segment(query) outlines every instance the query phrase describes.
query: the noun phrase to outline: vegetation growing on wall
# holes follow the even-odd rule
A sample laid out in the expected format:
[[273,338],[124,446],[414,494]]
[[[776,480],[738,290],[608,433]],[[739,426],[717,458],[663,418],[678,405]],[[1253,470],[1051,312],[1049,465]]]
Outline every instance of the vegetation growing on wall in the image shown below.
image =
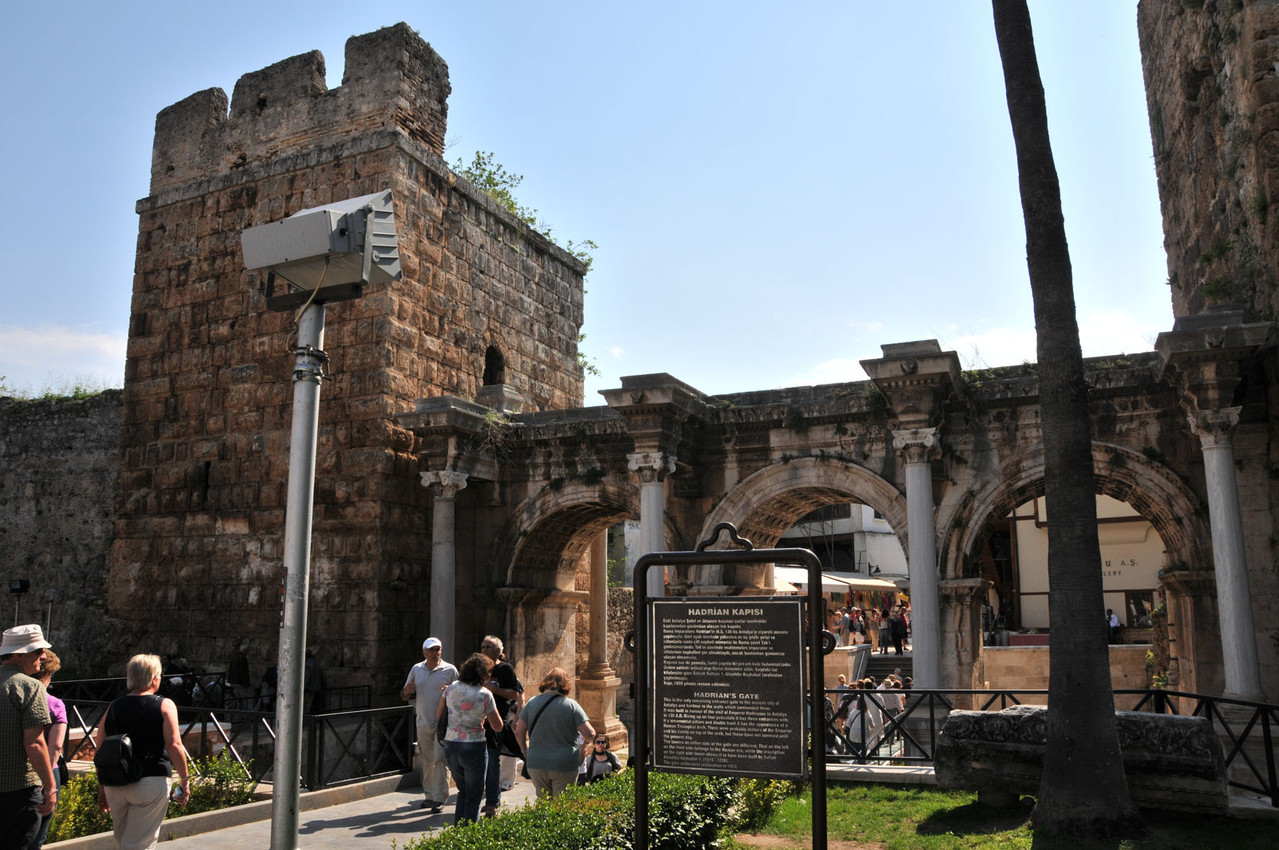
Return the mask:
[[[516,198],[515,191],[524,180],[523,175],[510,172],[497,160],[492,152],[476,151],[472,162],[468,165],[460,158],[454,163],[453,170],[490,196],[494,201],[551,241],[560,244],[553,238],[553,227],[540,217],[538,210],[524,205]],[[579,241],[567,240],[561,247],[584,265],[586,270],[584,276],[588,275],[593,265],[593,252],[599,247],[593,240],[585,239]],[[601,374],[593,361],[582,353],[580,347],[586,336],[579,333],[577,359],[585,373],[593,375]]]

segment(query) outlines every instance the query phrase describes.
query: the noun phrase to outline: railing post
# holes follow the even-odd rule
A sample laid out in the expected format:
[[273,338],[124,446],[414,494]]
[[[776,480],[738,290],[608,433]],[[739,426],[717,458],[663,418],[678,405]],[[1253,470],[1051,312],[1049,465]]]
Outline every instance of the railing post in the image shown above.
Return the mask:
[[1275,756],[1272,744],[1272,736],[1270,722],[1270,708],[1262,706],[1260,710],[1262,714],[1262,722],[1263,742],[1266,761],[1268,788],[1269,786],[1272,807],[1279,807],[1279,787],[1277,787]]

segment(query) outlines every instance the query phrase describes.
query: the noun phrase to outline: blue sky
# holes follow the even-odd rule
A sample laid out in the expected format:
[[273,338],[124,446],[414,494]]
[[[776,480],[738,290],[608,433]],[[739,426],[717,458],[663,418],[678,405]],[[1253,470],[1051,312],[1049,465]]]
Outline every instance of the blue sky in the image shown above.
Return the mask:
[[[856,361],[879,356],[882,344],[935,337],[973,368],[1034,360],[1034,329],[1014,157],[990,7],[984,0],[917,0],[911,3],[827,2],[472,3],[416,2],[52,2],[8,5],[0,46],[7,212],[0,245],[8,270],[0,316],[0,377],[20,393],[81,383],[121,385],[137,224],[134,202],[147,195],[155,113],[198,90],[219,86],[229,93],[240,75],[314,48],[325,54],[329,87],[340,85],[345,38],[404,20],[418,31],[450,65],[449,162],[486,150],[525,180],[517,195],[553,226],[556,238],[598,242],[586,298],[585,351],[602,373],[587,380],[587,405],[624,376],[665,371],[709,394],[865,378]],[[1088,356],[1148,350],[1172,317],[1137,39],[1135,0],[1031,0],[1031,9],[1062,190],[1084,352]]]

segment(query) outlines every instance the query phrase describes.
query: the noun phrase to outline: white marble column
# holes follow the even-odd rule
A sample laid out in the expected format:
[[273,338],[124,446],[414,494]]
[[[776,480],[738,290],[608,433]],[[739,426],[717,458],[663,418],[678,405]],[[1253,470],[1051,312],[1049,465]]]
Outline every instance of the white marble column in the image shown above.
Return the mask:
[[458,648],[455,641],[456,577],[455,502],[457,493],[466,487],[468,475],[446,471],[421,472],[422,485],[432,489],[434,500],[432,519],[431,585],[430,635],[439,638],[444,644],[445,657],[457,657]]
[[908,567],[910,587],[913,669],[914,686],[918,688],[941,688],[940,669],[940,650],[939,583],[936,552],[931,459],[939,451],[939,440],[934,427],[893,431],[893,446],[904,459],[909,546]]
[[[665,551],[664,527],[665,495],[665,477],[675,471],[675,457],[661,452],[641,452],[628,454],[628,468],[640,476],[640,493],[641,523],[640,542],[641,556],[655,552]],[[652,568],[648,571],[647,590],[649,598],[665,596],[664,568]]]
[[1240,407],[1212,410],[1194,410],[1187,416],[1191,430],[1200,440],[1203,453],[1217,591],[1225,680],[1224,697],[1263,701],[1265,695],[1261,685],[1248,568],[1245,557],[1244,538],[1231,434],[1238,423]]

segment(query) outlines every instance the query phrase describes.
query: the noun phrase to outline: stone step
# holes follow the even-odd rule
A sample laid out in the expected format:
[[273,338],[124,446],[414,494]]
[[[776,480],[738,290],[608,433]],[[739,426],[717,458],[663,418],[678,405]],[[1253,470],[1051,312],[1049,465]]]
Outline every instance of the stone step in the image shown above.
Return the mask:
[[872,677],[878,682],[888,675],[893,673],[896,669],[900,668],[902,677],[913,676],[911,654],[895,655],[890,652],[888,655],[872,654],[868,662],[865,674]]

